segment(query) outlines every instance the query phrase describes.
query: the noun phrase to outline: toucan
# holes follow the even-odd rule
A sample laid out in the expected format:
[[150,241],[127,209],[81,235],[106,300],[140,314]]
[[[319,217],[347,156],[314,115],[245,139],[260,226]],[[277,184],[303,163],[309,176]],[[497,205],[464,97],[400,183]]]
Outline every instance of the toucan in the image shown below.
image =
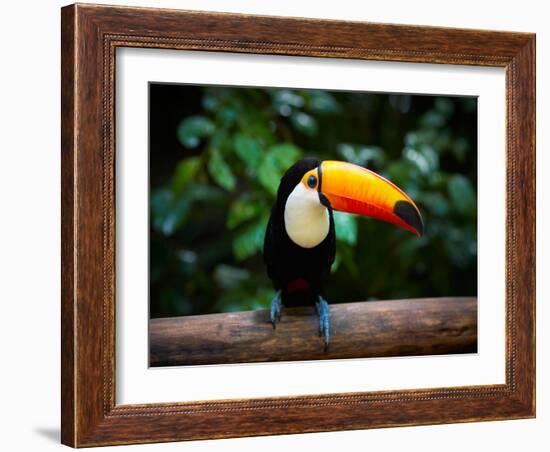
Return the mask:
[[423,235],[423,221],[418,208],[408,195],[388,180],[372,171],[357,165],[340,161],[321,161],[312,157],[296,161],[282,176],[266,230],[263,254],[268,276],[272,281],[276,293],[271,302],[270,319],[274,329],[281,318],[282,307],[314,305],[319,317],[319,335],[323,337],[326,351],[330,340],[329,305],[322,295],[335,258],[336,246],[336,235],[333,214],[333,210],[366,216],[392,223],[419,236]]

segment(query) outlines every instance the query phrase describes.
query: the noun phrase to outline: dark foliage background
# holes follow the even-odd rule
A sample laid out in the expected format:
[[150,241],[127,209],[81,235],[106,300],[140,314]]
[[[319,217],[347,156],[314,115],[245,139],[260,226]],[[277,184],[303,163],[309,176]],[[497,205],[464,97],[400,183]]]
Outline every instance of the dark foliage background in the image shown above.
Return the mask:
[[369,168],[388,178],[407,192],[420,208],[425,224],[425,235],[419,239],[406,231],[388,224],[344,214],[336,214],[337,257],[325,296],[332,303],[379,299],[477,295],[476,191],[477,181],[477,103],[475,98],[335,92],[298,89],[245,88],[150,84],[150,317],[170,316],[267,308],[274,292],[266,276],[261,255],[265,228],[281,174],[295,161],[304,156],[350,161]]

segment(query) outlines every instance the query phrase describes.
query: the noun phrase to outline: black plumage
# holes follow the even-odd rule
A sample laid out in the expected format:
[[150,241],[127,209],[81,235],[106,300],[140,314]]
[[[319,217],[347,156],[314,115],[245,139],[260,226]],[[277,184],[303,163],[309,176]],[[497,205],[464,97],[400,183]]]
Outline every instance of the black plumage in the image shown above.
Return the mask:
[[329,219],[329,231],[326,237],[316,246],[312,248],[304,248],[294,243],[287,234],[284,219],[286,201],[293,190],[300,182],[305,173],[320,166],[321,161],[316,159],[302,159],[289,168],[282,178],[279,187],[276,201],[272,209],[266,232],[264,243],[264,259],[267,269],[267,274],[272,281],[276,291],[280,291],[282,304],[289,307],[314,304],[322,294],[324,285],[330,274],[330,270],[335,258],[336,242],[333,213],[326,198],[319,192],[320,202],[328,207]]

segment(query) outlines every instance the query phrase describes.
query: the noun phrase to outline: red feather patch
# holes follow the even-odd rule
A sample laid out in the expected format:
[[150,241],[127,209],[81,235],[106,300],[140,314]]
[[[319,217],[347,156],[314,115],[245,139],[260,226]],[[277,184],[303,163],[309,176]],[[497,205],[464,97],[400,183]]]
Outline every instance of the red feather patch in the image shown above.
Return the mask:
[[288,283],[287,288],[288,292],[291,293],[299,291],[303,291],[309,289],[310,287],[310,283],[306,280],[302,278],[297,278]]

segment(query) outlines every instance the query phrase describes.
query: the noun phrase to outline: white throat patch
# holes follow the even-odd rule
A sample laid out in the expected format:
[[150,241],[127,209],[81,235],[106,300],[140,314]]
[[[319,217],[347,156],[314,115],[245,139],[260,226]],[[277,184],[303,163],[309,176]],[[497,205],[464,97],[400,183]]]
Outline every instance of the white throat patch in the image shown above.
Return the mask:
[[328,234],[330,228],[329,213],[326,207],[321,204],[317,190],[308,190],[302,183],[299,182],[287,199],[284,212],[284,219],[286,232],[292,241],[297,245],[304,248],[312,248],[316,246],[324,240]]

